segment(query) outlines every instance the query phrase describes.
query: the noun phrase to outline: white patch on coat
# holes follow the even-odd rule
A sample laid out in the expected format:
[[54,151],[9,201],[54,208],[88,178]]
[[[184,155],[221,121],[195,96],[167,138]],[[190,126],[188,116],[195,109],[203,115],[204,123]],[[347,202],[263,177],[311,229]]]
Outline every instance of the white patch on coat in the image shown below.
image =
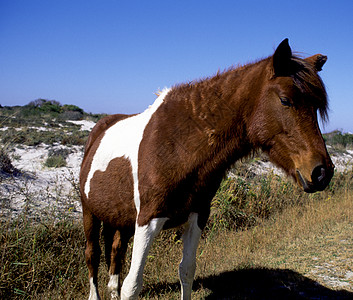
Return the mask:
[[100,300],[99,294],[98,293],[97,286],[94,284],[93,279],[94,278],[90,278],[89,283],[90,281],[90,291],[89,300]]
[[142,113],[132,117],[130,117],[119,122],[107,129],[92,160],[91,167],[86,180],[84,192],[85,192],[87,199],[90,191],[90,182],[95,172],[100,171],[104,172],[107,168],[110,161],[116,158],[121,157],[129,159],[131,163],[134,183],[134,200],[137,212],[139,214],[140,206],[140,199],[138,187],[138,156],[139,148],[143,135],[143,133],[153,114],[163,102],[165,97],[170,90],[171,89],[164,89],[160,95],[151,106]]
[[110,279],[108,285],[108,289],[111,294],[111,299],[118,299],[118,295],[119,279],[119,275],[117,274],[113,274],[115,275],[110,275]]
[[182,237],[183,243],[183,256],[181,262],[179,266],[179,276],[181,283],[181,299],[191,299],[192,286],[194,278],[196,267],[196,253],[199,242],[201,235],[201,230],[198,225],[198,213],[191,213],[186,224],[185,223],[184,232]]
[[154,239],[157,235],[162,229],[164,225],[168,218],[156,218],[151,220],[149,224],[142,226],[138,226],[137,222],[136,225],[133,246],[132,259],[130,269],[128,274],[123,283],[121,291],[121,300],[130,299],[137,299],[143,283],[143,271],[150,247]]

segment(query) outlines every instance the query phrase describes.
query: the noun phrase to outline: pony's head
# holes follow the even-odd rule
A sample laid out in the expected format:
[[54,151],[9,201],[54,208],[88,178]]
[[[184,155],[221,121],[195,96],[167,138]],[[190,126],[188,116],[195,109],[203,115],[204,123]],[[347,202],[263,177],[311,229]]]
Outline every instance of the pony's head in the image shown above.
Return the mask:
[[307,192],[321,191],[327,186],[333,176],[334,166],[329,156],[319,128],[317,113],[319,113],[324,123],[327,119],[328,102],[324,85],[318,73],[328,58],[323,55],[319,54],[303,59],[293,56],[287,38],[278,47],[273,55],[268,61],[268,76],[260,97],[254,107],[251,130],[255,141],[269,156],[270,160],[283,169]]

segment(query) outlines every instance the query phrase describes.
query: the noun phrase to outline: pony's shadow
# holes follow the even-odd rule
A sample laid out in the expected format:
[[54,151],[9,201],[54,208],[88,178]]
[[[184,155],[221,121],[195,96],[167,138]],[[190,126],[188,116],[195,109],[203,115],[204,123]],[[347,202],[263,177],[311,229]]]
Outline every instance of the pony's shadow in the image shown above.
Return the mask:
[[[345,290],[333,290],[322,285],[294,271],[286,269],[275,269],[256,268],[252,269],[236,270],[222,273],[217,275],[196,279],[193,286],[193,290],[196,291],[201,288],[208,290],[210,294],[204,299],[231,299],[262,300],[291,299],[289,300],[305,299],[336,300],[353,299],[353,293]],[[153,291],[157,294],[173,290],[180,290],[179,283],[158,283],[152,287]]]

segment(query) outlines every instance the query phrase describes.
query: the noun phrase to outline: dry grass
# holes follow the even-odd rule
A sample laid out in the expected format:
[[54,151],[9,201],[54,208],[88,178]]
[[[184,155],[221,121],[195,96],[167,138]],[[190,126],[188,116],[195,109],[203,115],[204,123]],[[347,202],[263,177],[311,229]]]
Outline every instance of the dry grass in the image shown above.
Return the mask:
[[[304,194],[288,182],[272,174],[261,179],[248,177],[245,186],[239,185],[239,177],[224,182],[213,203],[213,212],[198,250],[196,279],[194,285],[193,299],[349,299],[353,298],[351,266],[353,242],[351,234],[353,228],[352,171],[342,174],[337,174],[326,191],[312,195]],[[0,238],[0,299],[86,299],[89,292],[86,267],[84,260],[84,239],[81,222],[63,218],[59,224],[53,220],[38,224],[34,224],[23,216],[16,221],[1,223]],[[181,248],[180,233],[176,230],[161,233],[155,242],[149,255],[144,275],[144,288],[140,296],[144,299],[178,299],[180,295],[177,269],[181,256]],[[102,299],[109,299],[105,288],[108,281],[103,255],[100,276]],[[236,231],[232,222],[239,227]]]
[[[353,281],[351,262],[353,258],[353,240],[351,236],[353,220],[353,202],[348,190],[342,187],[341,193],[332,199],[330,195],[309,202],[302,206],[291,205],[269,219],[261,220],[256,226],[240,231],[223,231],[202,240],[199,247],[196,279],[193,295],[193,299],[351,299],[353,295]],[[155,269],[152,261],[145,270],[149,277],[154,277],[153,283],[145,287],[143,296],[147,299],[178,299],[179,291],[176,267],[180,256],[173,253],[170,260],[169,252],[173,248],[167,248],[165,253],[160,256],[162,260],[158,263],[164,267],[157,278],[163,278],[163,282],[156,281],[156,275],[152,275],[148,269]],[[171,266],[174,271],[173,276],[169,275]],[[339,291],[343,288],[348,291]]]

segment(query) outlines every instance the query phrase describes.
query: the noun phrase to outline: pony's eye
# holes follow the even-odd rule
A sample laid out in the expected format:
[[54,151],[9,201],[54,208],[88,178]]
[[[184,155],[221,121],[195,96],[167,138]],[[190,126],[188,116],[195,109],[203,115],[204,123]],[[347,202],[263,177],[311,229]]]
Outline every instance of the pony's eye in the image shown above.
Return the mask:
[[285,97],[281,97],[281,99],[280,97],[281,103],[283,106],[290,107],[292,106],[292,103],[291,103],[289,98]]

